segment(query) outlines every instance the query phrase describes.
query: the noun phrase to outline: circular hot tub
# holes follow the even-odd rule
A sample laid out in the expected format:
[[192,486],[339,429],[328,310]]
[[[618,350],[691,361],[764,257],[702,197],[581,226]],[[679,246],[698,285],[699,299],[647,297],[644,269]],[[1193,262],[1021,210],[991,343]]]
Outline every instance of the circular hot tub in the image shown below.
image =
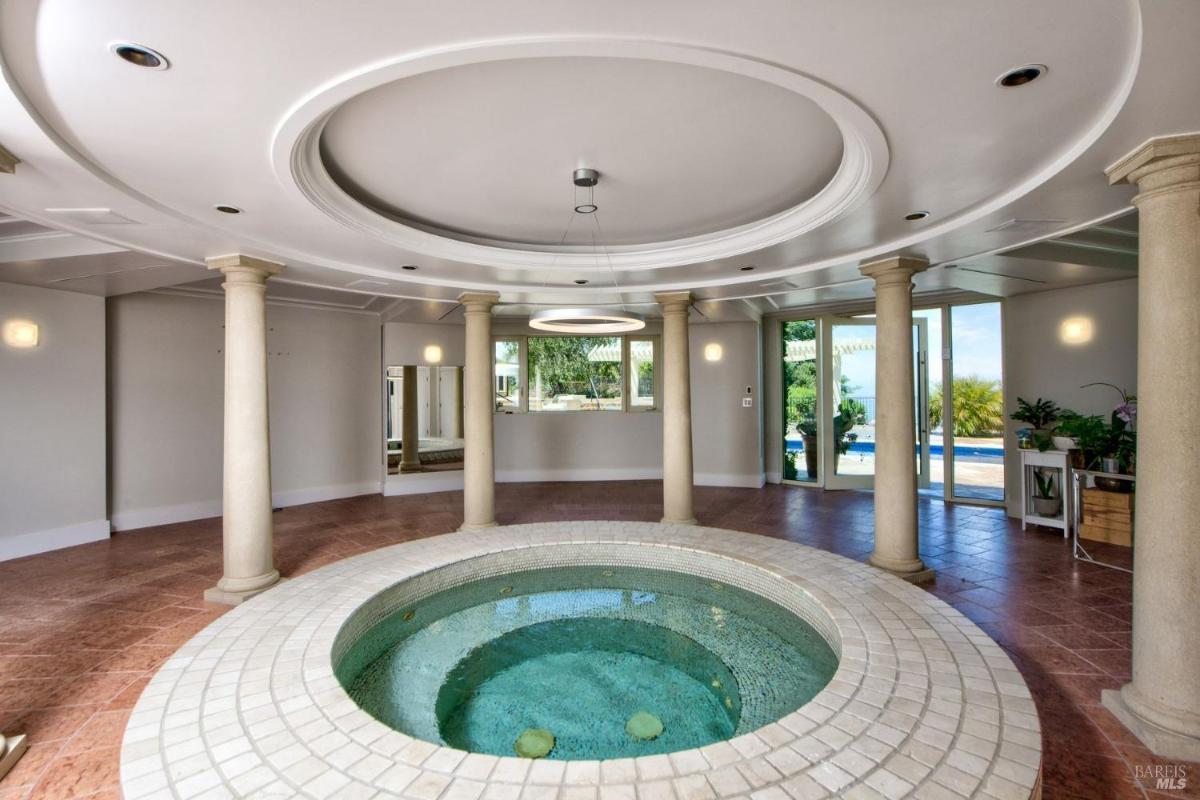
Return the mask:
[[[832,678],[838,661],[832,647],[806,620],[774,602],[727,582],[679,572],[616,564],[518,569],[441,590],[421,598],[422,589],[447,580],[447,572],[474,574],[486,570],[495,556],[485,556],[412,579],[421,586],[395,586],[357,611],[334,646],[336,676],[358,705],[388,726],[434,744],[499,756],[523,754],[518,744],[526,731],[539,731],[550,745],[543,756],[562,760],[634,757],[702,747],[773,723],[811,700]],[[529,561],[568,560],[560,546],[526,552]],[[376,622],[380,608],[396,609]],[[637,719],[651,727],[639,731]]]
[[1041,748],[1037,714],[1028,690],[1007,655],[969,620],[925,591],[858,562],[794,543],[717,529],[628,522],[566,522],[516,526],[428,538],[353,557],[282,584],[221,617],[178,651],[151,681],[130,717],[122,749],[121,780],[124,797],[404,797],[419,800],[602,800],[638,797],[662,798],[876,796],[1032,797],[1039,793]]

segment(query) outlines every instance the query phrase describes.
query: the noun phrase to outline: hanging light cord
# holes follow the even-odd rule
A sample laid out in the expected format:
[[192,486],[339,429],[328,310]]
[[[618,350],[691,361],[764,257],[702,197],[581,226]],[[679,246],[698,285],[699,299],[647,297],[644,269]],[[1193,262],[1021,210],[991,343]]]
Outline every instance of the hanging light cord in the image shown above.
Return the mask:
[[[615,269],[612,262],[611,256],[604,242],[604,237],[597,210],[590,215],[594,220],[599,237],[600,247],[604,254],[607,261],[614,290],[617,294],[622,310],[627,311],[626,305],[620,287]],[[594,235],[593,240],[593,249],[595,249],[596,239]]]

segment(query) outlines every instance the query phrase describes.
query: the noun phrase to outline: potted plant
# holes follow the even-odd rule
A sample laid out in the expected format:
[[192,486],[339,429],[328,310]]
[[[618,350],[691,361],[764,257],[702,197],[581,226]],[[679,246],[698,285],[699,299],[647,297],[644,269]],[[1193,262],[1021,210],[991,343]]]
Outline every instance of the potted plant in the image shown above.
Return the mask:
[[858,435],[852,432],[853,428],[866,423],[866,408],[864,404],[851,398],[844,397],[839,404],[837,413],[833,419],[835,449],[834,450],[834,471],[837,472],[839,457],[847,453],[853,443],[857,441]]
[[[1088,433],[1086,440],[1081,439],[1080,446],[1084,453],[1086,468],[1117,474],[1134,474],[1136,466],[1136,428],[1137,404],[1135,396],[1114,385],[1106,383],[1092,383],[1080,388],[1095,386],[1107,386],[1117,391],[1121,396],[1121,403],[1114,408],[1107,423],[1100,417],[1094,418],[1098,421]],[[1125,480],[1098,476],[1093,479],[1096,487],[1110,491],[1125,492],[1132,490],[1132,483]]]
[[1017,410],[1009,417],[1015,421],[1027,423],[1032,429],[1032,439],[1035,446],[1042,451],[1048,450],[1052,442],[1050,429],[1059,417],[1060,410],[1055,402],[1038,398],[1032,403],[1023,398],[1017,397]]
[[1041,468],[1037,468],[1032,471],[1036,483],[1032,501],[1035,513],[1039,516],[1046,518],[1057,518],[1061,510],[1062,498],[1055,485],[1055,475],[1058,470],[1049,470]]
[[815,392],[801,398],[796,405],[796,415],[799,421],[796,426],[796,430],[802,437],[807,475],[809,479],[817,478],[818,458],[816,405],[816,397]]

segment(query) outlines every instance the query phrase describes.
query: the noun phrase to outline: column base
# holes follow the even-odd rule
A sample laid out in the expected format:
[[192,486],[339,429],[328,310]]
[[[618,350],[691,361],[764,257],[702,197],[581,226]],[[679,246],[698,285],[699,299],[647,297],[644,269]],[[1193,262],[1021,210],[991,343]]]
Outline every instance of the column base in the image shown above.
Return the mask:
[[1144,704],[1140,702],[1131,684],[1126,684],[1121,690],[1102,690],[1102,704],[1155,755],[1164,758],[1200,763],[1200,738],[1165,728],[1146,718],[1141,708]]
[[689,525],[697,525],[698,523],[697,518],[678,519],[672,519],[665,517],[660,520],[660,524]]
[[27,737],[24,733],[15,735],[5,736],[0,740],[0,778],[4,777],[13,767],[27,749]]
[[868,563],[873,566],[911,583],[918,584],[924,583],[934,580],[936,574],[935,570],[926,566],[920,559],[908,560],[897,560],[873,554],[868,558]]
[[203,596],[206,601],[220,604],[236,606],[284,581],[279,575],[278,571],[274,571],[269,576],[265,576],[263,580],[255,579],[252,583],[243,579],[236,581],[227,581],[223,577],[217,585],[206,590]]
[[461,532],[472,532],[484,530],[499,526],[495,520],[490,522],[482,523],[468,523],[464,522],[457,530]]
[[414,465],[406,465],[402,463],[399,468],[401,474],[417,473],[422,471],[422,468],[420,464]]

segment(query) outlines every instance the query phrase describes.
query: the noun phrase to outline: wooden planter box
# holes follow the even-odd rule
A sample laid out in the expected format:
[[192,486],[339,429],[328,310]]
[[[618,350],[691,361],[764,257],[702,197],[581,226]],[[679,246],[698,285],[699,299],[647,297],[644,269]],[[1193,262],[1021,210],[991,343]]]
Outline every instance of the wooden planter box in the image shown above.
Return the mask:
[[1125,493],[1111,492],[1093,488],[1084,488],[1082,492],[1082,510],[1079,527],[1079,538],[1124,546],[1131,546],[1132,540],[1134,503],[1135,493]]

